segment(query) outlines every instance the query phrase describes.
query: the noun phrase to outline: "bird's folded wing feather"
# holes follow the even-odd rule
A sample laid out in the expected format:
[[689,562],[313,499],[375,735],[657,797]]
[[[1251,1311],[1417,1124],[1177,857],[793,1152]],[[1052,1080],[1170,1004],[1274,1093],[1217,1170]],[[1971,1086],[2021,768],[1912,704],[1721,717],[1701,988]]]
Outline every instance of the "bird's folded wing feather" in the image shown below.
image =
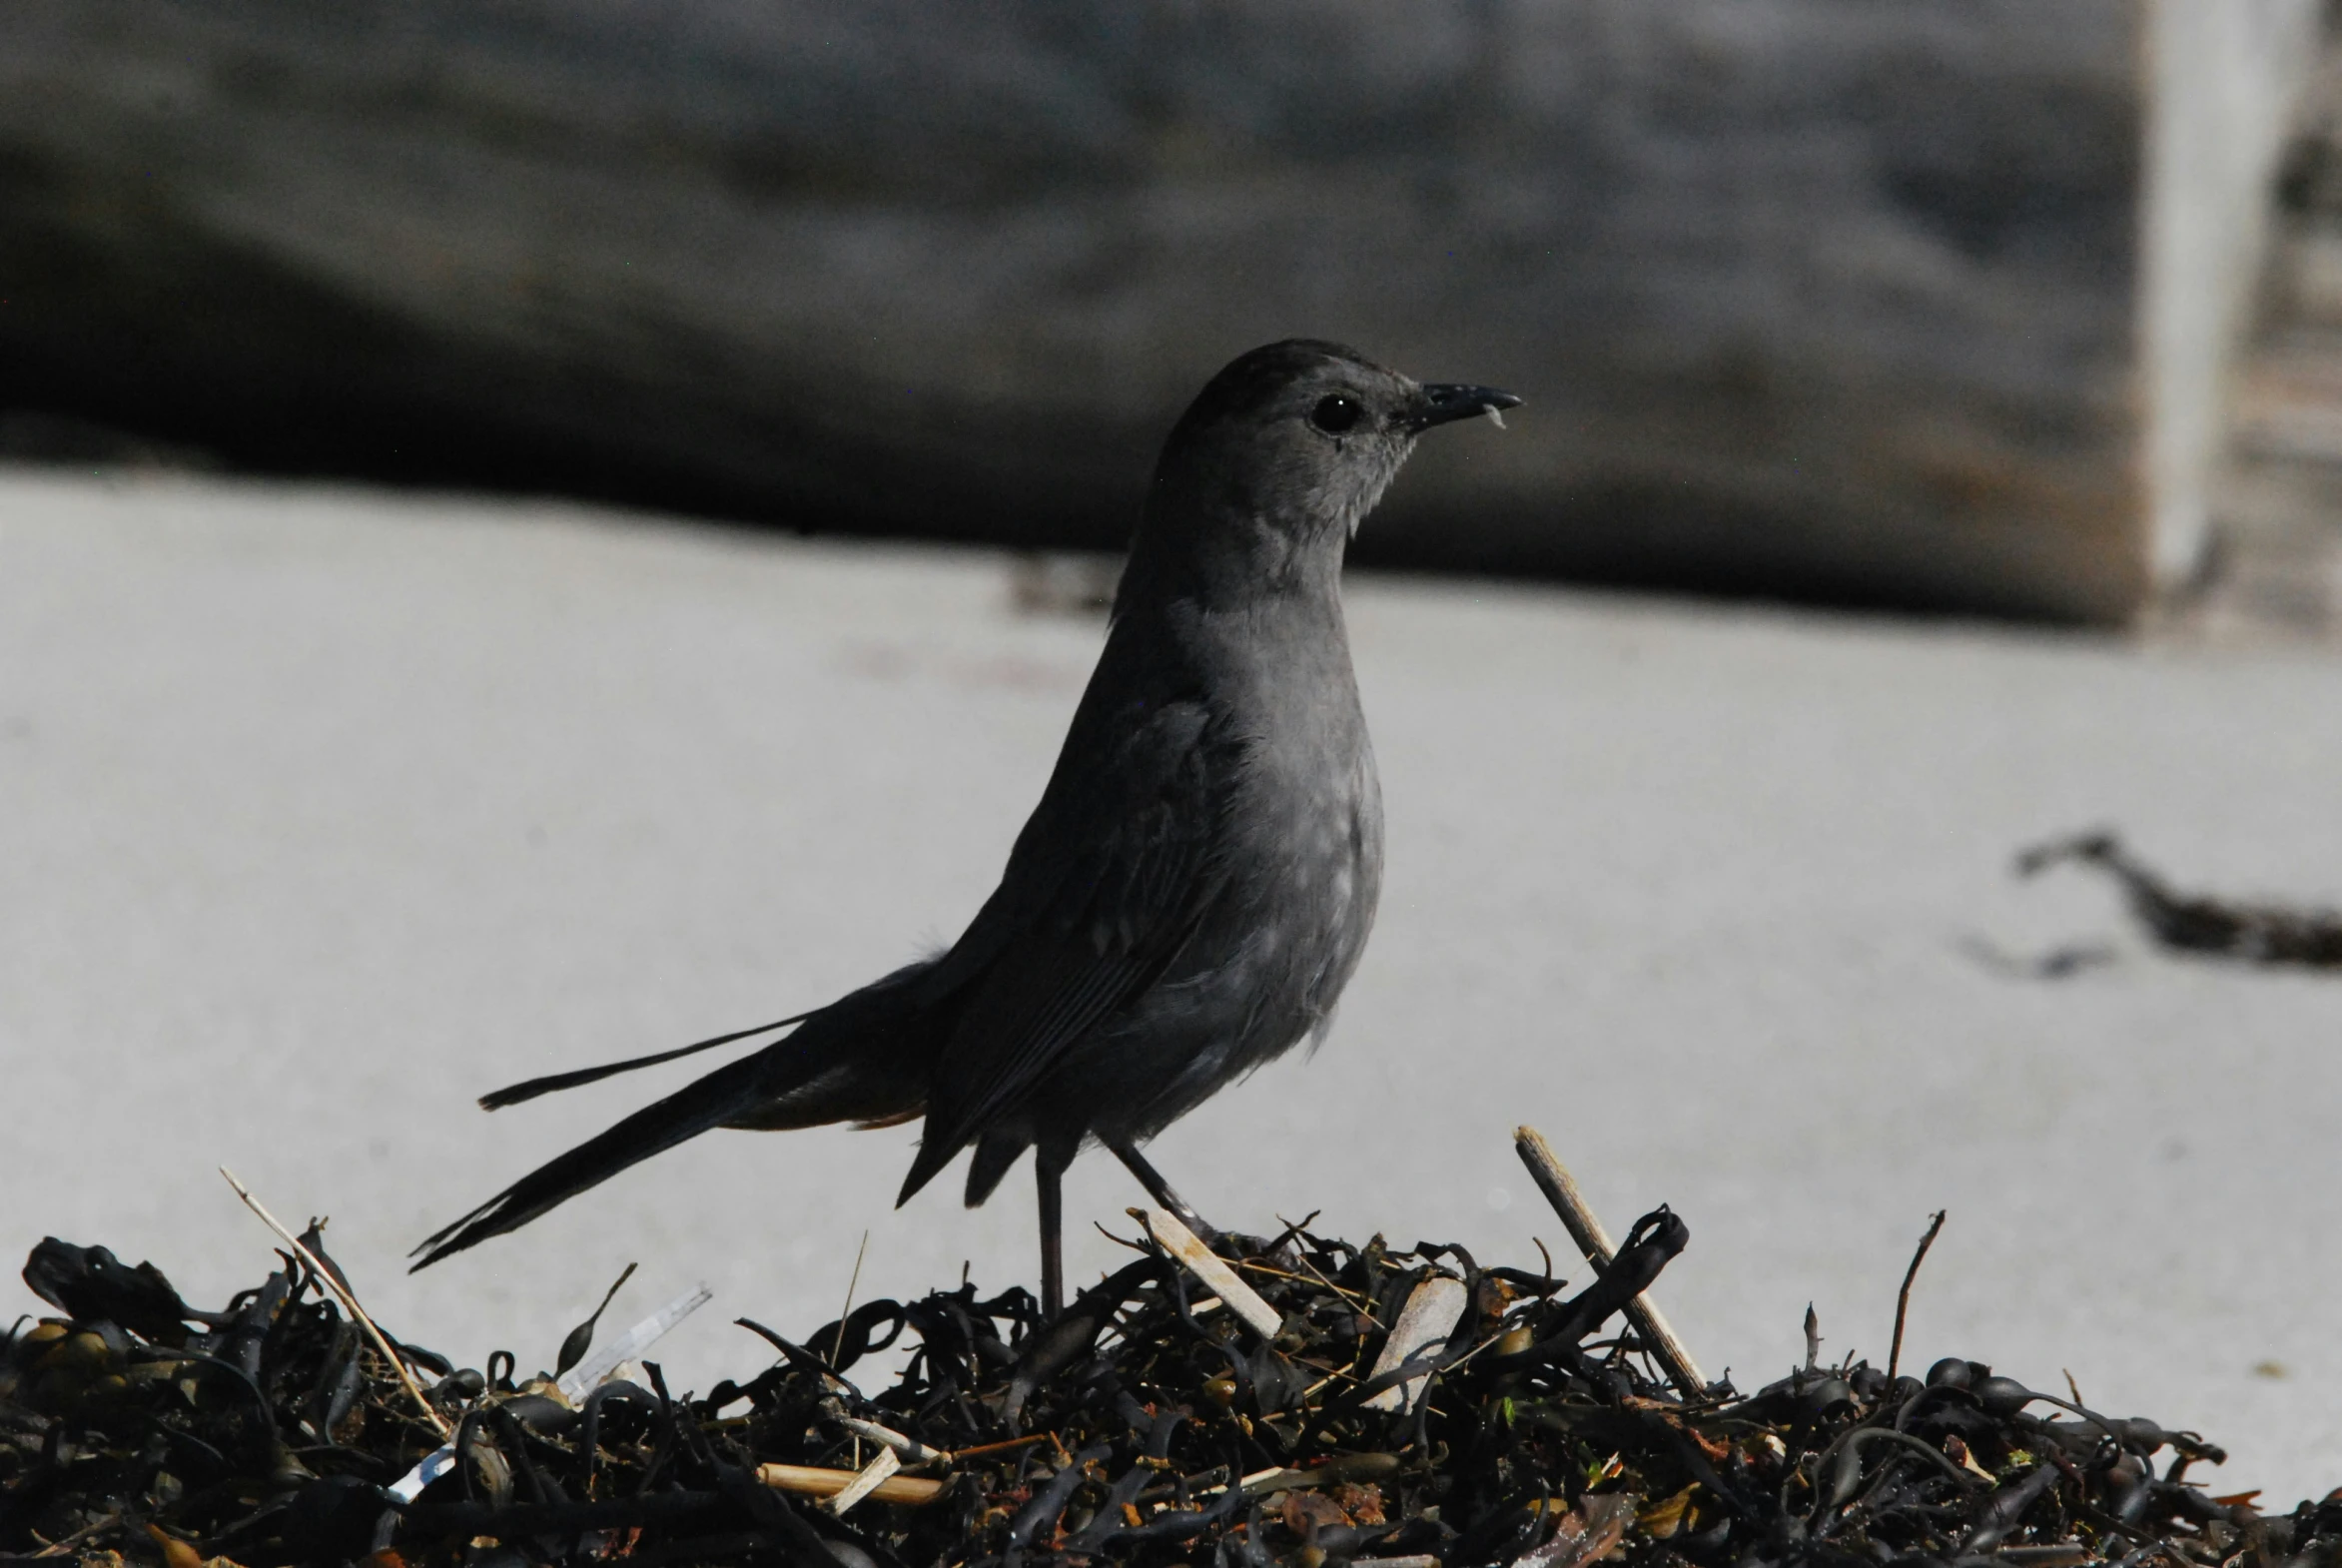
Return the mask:
[[906,1196],[1039,1084],[1066,1050],[1155,983],[1225,885],[1218,832],[1236,759],[1234,743],[1214,735],[1201,703],[1173,702],[1114,714],[1101,728],[1114,738],[1090,766],[1062,765],[1013,852],[1003,883],[931,981],[965,988],[963,1009],[941,1055],[921,1151],[904,1190]]

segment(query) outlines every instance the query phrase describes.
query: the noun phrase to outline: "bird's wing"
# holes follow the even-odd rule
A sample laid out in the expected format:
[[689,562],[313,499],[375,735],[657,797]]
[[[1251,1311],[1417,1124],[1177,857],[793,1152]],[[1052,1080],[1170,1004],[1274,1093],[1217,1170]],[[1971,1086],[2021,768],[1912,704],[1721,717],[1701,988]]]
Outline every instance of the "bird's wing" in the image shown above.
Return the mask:
[[1062,766],[1014,850],[1002,886],[937,970],[933,981],[965,988],[957,1022],[940,1053],[921,1149],[901,1195],[907,1199],[972,1139],[1031,1092],[1065,1050],[1153,984],[1173,959],[1227,882],[1216,849],[1240,742],[1213,734],[1208,712],[1199,701],[1133,705],[1091,731],[1111,738],[1085,767]]

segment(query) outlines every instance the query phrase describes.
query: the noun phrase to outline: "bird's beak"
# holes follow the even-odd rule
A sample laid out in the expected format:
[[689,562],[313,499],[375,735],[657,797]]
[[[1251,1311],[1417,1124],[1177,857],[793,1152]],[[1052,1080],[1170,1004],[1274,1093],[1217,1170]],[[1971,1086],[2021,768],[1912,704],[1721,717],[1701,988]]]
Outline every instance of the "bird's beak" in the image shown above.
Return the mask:
[[1523,399],[1512,393],[1488,387],[1460,384],[1426,384],[1421,387],[1418,399],[1405,420],[1411,432],[1419,432],[1434,425],[1483,414],[1501,426],[1500,410],[1519,405]]

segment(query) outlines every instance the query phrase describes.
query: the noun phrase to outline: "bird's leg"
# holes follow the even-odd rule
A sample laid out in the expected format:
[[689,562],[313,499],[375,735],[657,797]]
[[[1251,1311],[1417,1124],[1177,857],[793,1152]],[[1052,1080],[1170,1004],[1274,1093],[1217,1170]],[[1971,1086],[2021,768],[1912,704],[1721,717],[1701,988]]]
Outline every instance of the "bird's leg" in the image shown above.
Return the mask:
[[1064,1166],[1049,1159],[1045,1152],[1037,1149],[1035,1167],[1039,1205],[1042,1278],[1041,1302],[1044,1321],[1055,1320],[1065,1307],[1062,1244],[1062,1176]]
[[1107,1139],[1104,1144],[1127,1168],[1163,1208],[1167,1209],[1208,1246],[1219,1240],[1220,1232],[1201,1217],[1169,1183],[1129,1139]]

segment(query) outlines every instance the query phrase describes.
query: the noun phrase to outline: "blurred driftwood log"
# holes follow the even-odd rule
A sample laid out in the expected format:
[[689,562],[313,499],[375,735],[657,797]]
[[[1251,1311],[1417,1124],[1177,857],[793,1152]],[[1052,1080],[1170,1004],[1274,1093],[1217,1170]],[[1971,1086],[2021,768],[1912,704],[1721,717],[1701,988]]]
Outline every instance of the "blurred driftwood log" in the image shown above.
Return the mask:
[[0,406],[95,419],[272,466],[592,492],[786,522],[1034,543],[1120,545],[1165,424],[1212,368],[1258,340],[1334,336],[1419,375],[1511,386],[1530,399],[1510,434],[1425,451],[1361,546],[1374,559],[2118,620],[2192,560],[2284,103],[2316,28],[2314,0],[1517,0],[1436,8],[1385,0],[1208,6],[1166,0],[964,6],[780,0],[12,0],[0,40]]

